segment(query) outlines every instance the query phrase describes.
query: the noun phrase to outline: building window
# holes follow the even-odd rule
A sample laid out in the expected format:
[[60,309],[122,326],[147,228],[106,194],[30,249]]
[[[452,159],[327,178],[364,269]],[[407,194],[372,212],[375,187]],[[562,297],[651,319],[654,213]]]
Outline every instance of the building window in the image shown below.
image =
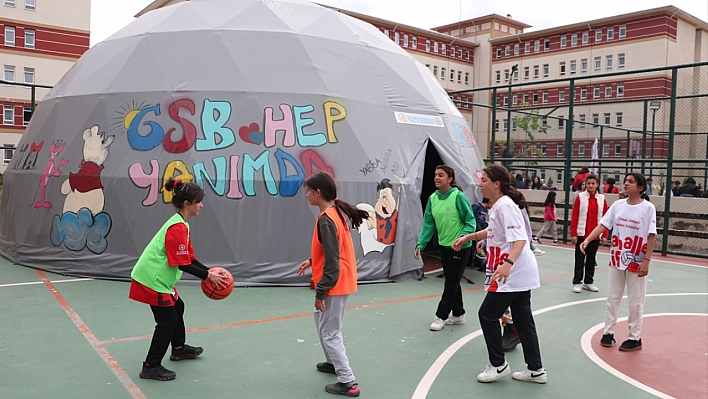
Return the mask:
[[450,72],[450,81],[453,82],[454,82],[454,79],[455,71],[451,69]]
[[463,83],[461,82],[462,80],[462,72],[460,71],[458,71],[457,79],[457,83]]
[[469,73],[467,72],[465,72],[465,85],[469,85]]
[[539,78],[539,67],[540,66],[536,65],[534,67],[534,77],[535,79]]
[[36,4],[35,0],[25,0],[25,9],[28,10],[35,10]]
[[606,58],[606,70],[612,70],[613,65],[613,56],[611,55],[607,55]]
[[495,81],[496,83],[500,83],[501,79],[501,74],[499,70],[495,71]]
[[602,153],[605,157],[609,156],[610,148],[610,143],[603,143]]
[[527,104],[528,106],[528,93],[524,93],[523,96],[523,100],[522,105],[526,106]]
[[446,78],[446,69],[447,68],[443,67],[441,69],[440,79],[444,81]]
[[24,43],[25,48],[30,49],[34,49],[35,47],[35,30],[25,29],[25,45]]
[[617,87],[617,97],[619,98],[623,98],[624,96],[624,85],[622,84],[618,84]]
[[592,115],[592,122],[594,126],[592,127],[597,127],[599,124],[599,114],[595,113],[593,114]]
[[549,51],[550,49],[550,39],[545,39],[544,42],[544,51]]
[[524,66],[524,80],[525,80],[529,79],[530,73],[530,67],[526,66],[525,68]]
[[400,33],[396,31],[394,34],[394,42],[399,45],[400,45]]
[[4,105],[3,108],[4,112],[3,113],[3,124],[6,125],[13,125],[14,123],[14,106],[10,105]]
[[622,146],[621,142],[616,142],[615,145],[615,156],[620,156],[622,152]]
[[584,114],[580,114],[579,117],[579,128],[585,128],[586,126],[586,115]]
[[548,103],[548,91],[543,91],[542,98],[543,105]]
[[31,119],[32,115],[32,109],[29,107],[24,107],[23,110],[23,122],[24,126],[27,126],[29,123]]
[[549,75],[549,64],[543,64],[543,77],[548,77]]
[[538,92],[534,92],[533,95],[533,103],[534,105],[538,103]]
[[15,28],[10,26],[5,26],[4,32],[4,45],[7,46],[14,47],[15,45]]
[[595,43],[601,43],[602,41],[602,29],[597,29],[595,32]]
[[589,42],[589,33],[590,32],[586,31],[582,33],[582,43],[583,45],[587,45]]
[[506,69],[504,71],[504,81],[505,83],[509,82],[510,74],[509,75],[509,71],[510,70]]
[[609,85],[608,84],[605,88],[605,98],[608,99],[612,97],[612,87]]
[[514,46],[514,56],[518,56],[519,54],[519,45],[517,42]]
[[621,69],[625,67],[625,55],[624,53],[620,53],[619,55],[618,53],[618,69]]
[[593,99],[599,99],[600,97],[600,90],[601,90],[599,86],[595,86],[593,92]]
[[565,102],[565,91],[564,89],[560,89],[559,92],[559,102],[561,103]]
[[15,0],[4,0],[4,4],[5,6],[14,7],[15,5]]
[[429,52],[430,52],[430,40],[426,39],[426,50],[424,51]]
[[578,38],[577,33],[575,33],[571,35],[571,45],[572,47],[576,47],[578,43]]
[[439,44],[436,40],[434,43],[433,41],[433,50],[434,54],[438,54],[439,52]]
[[35,69],[26,67],[24,69],[24,83],[33,84],[35,83]]
[[516,121],[514,120],[512,120],[512,131],[516,131],[517,129]]
[[465,50],[466,54],[466,61],[470,61],[470,50],[468,49]]
[[607,40],[608,42],[614,40],[614,27],[608,27],[607,32]]
[[417,49],[417,44],[418,46],[417,40],[417,36],[413,36],[412,39],[412,48]]
[[541,152],[545,155],[547,151],[547,145],[544,143],[542,143],[541,146]]
[[433,66],[433,73],[436,78],[438,77],[438,68],[437,66]]
[[518,104],[518,94],[514,94],[512,98],[512,104],[513,106],[517,106]]
[[[462,60],[462,48],[458,48],[458,59]],[[454,57],[454,54],[453,55]]]
[[[558,122],[558,129],[563,129],[565,125],[564,122],[565,122],[564,117],[563,115],[559,115],[557,120]],[[562,145],[560,148],[562,149]],[[561,152],[563,151],[558,151]]]
[[566,63],[564,62],[560,62],[559,65],[559,71],[561,76],[565,75],[566,71]]
[[562,156],[563,152],[563,145],[561,144],[557,144],[557,154],[558,156]]
[[596,57],[594,58],[595,64],[594,70],[596,71],[600,71],[601,69],[601,57]]
[[14,82],[15,80],[15,67],[10,65],[4,65],[4,80],[10,82]]
[[583,143],[579,143],[578,146],[578,156],[584,156],[585,152],[585,144]]
[[409,43],[409,37],[406,33],[405,35],[404,33],[403,42],[404,47],[408,47]]
[[3,152],[4,152],[3,163],[4,165],[8,165],[10,162],[14,154],[15,148],[13,144],[5,144],[4,146],[5,148]]
[[499,130],[499,119],[496,119],[495,122],[495,129],[494,127],[495,132],[498,132]]
[[604,124],[609,126],[611,122],[611,114],[609,113],[604,113]]
[[584,73],[588,71],[588,60],[586,59],[581,59],[581,73],[582,71]]
[[539,53],[540,51],[540,40],[535,40],[534,45],[534,53]]
[[623,121],[623,113],[621,112],[617,112],[616,115],[616,126],[618,127],[622,127]]
[[581,88],[580,95],[580,100],[586,100],[587,98],[587,89],[585,88]]
[[503,131],[507,131],[509,126],[508,123],[508,119],[503,119]]
[[567,37],[566,35],[562,35],[560,38],[560,48],[563,49],[567,47]]
[[518,81],[519,80],[518,76],[519,76],[518,70],[516,70],[515,72],[514,70],[514,75],[513,77],[514,81]]
[[623,39],[626,38],[626,25],[620,25],[619,28],[619,39]]
[[558,171],[557,173],[556,180],[556,184],[557,182],[559,186],[562,186],[562,172]]
[[456,46],[452,45],[451,46],[450,56],[454,58],[455,56],[455,47]]
[[532,42],[528,41],[526,42],[525,43],[525,54],[529,54],[530,53],[531,43]]
[[527,150],[527,144],[522,144],[521,147],[521,152],[524,154],[526,154]]
[[502,49],[501,47],[497,47],[496,52],[496,57],[497,59],[502,58]]
[[446,43],[442,43],[441,46],[441,55],[446,56],[447,54],[447,50]]
[[386,37],[390,39],[390,33],[388,29],[384,29],[383,32]]
[[576,74],[577,70],[577,67],[576,60],[571,60],[570,63],[570,74]]
[[505,57],[509,57],[510,55],[510,45],[506,45],[505,48]]

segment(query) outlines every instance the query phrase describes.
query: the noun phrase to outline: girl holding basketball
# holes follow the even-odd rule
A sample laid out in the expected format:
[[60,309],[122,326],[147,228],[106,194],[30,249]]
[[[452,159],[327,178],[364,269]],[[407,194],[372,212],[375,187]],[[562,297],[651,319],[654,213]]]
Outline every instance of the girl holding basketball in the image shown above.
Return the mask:
[[642,349],[641,332],[649,263],[653,254],[656,235],[656,211],[645,192],[647,185],[646,179],[641,173],[631,172],[624,179],[624,191],[629,197],[616,201],[602,219],[600,223],[585,239],[580,245],[580,249],[584,252],[589,250],[593,241],[607,230],[612,229],[611,246],[611,257],[609,265],[609,286],[606,306],[605,327],[601,342],[602,347],[612,347],[615,341],[614,334],[619,308],[626,286],[628,291],[629,311],[628,323],[629,331],[628,339],[619,347],[620,351],[633,351]]
[[505,358],[502,345],[502,336],[499,320],[510,306],[516,328],[523,348],[524,358],[527,365],[526,370],[513,373],[512,379],[540,383],[547,383],[546,371],[542,364],[537,334],[531,308],[531,290],[540,287],[540,281],[538,267],[535,257],[527,243],[530,239],[524,228],[524,217],[520,208],[526,208],[525,198],[517,189],[513,178],[504,166],[494,163],[483,170],[480,186],[484,197],[488,198],[492,204],[489,214],[489,225],[486,229],[458,238],[453,245],[453,249],[458,249],[471,240],[487,240],[487,264],[485,286],[486,296],[478,311],[480,323],[488,350],[489,362],[484,371],[477,376],[479,382],[491,382],[510,374],[510,367]]
[[168,219],[149,243],[138,260],[131,273],[132,280],[129,295],[130,299],[150,305],[156,324],[151,344],[140,374],[141,378],[165,381],[174,379],[177,374],[160,365],[170,343],[172,347],[170,360],[176,361],[195,358],[203,352],[203,348],[185,344],[186,335],[183,317],[184,311],[184,303],[174,287],[184,271],[203,280],[207,280],[220,287],[226,284],[228,277],[220,275],[216,270],[208,268],[194,258],[188,221],[192,217],[198,215],[203,205],[204,191],[197,185],[190,182],[186,183],[170,178],[165,184],[164,189],[173,193],[172,203],[177,209],[177,213]]
[[342,335],[343,318],[348,296],[357,290],[357,270],[355,253],[347,217],[353,229],[368,218],[368,212],[361,210],[346,202],[338,199],[336,183],[331,175],[325,172],[319,172],[306,179],[306,195],[310,204],[319,208],[319,214],[312,237],[311,258],[301,263],[297,271],[297,275],[304,275],[306,269],[312,266],[312,276],[316,289],[314,320],[323,350],[327,361],[316,365],[318,371],[337,375],[338,383],[325,385],[325,389],[328,393],[354,397],[359,396],[360,392],[347,358]]

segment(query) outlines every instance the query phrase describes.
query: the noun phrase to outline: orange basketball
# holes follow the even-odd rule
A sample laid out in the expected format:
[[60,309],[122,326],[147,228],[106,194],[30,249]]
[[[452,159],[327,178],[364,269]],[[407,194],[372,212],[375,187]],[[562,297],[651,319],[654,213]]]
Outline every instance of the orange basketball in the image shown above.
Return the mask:
[[225,298],[230,295],[233,289],[234,285],[234,281],[232,276],[230,272],[223,268],[219,267],[211,268],[216,271],[222,276],[226,276],[228,279],[228,284],[220,289],[214,284],[207,280],[202,280],[201,285],[202,290],[207,297],[214,300],[220,300]]

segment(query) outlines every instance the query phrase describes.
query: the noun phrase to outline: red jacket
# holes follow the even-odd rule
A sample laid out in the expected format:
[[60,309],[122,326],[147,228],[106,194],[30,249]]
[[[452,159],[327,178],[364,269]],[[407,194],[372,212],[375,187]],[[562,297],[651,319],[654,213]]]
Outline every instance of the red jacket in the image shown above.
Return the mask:
[[587,173],[582,173],[577,175],[575,179],[573,185],[576,191],[582,190],[581,189],[582,183],[589,174],[589,172],[585,172]]

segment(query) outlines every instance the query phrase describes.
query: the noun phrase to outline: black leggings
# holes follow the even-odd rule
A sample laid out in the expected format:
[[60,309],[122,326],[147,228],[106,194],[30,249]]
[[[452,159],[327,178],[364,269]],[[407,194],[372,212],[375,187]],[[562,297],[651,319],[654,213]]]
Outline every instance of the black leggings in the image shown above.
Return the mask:
[[589,243],[585,250],[585,254],[584,255],[580,249],[580,244],[584,241],[585,237],[577,237],[577,241],[575,251],[575,262],[573,284],[594,284],[594,277],[596,261],[596,256],[601,240],[594,240]]
[[471,247],[455,251],[450,248],[441,247],[441,261],[445,277],[444,290],[436,312],[436,316],[441,319],[446,320],[449,316],[451,311],[453,316],[460,316],[465,314],[465,310],[463,306],[463,301],[460,283],[471,252]]
[[166,307],[150,306],[155,319],[156,325],[150,347],[145,362],[152,367],[160,365],[162,360],[165,355],[170,344],[174,347],[180,347],[185,344],[186,334],[183,317],[185,306],[181,298],[178,298],[173,306]]

